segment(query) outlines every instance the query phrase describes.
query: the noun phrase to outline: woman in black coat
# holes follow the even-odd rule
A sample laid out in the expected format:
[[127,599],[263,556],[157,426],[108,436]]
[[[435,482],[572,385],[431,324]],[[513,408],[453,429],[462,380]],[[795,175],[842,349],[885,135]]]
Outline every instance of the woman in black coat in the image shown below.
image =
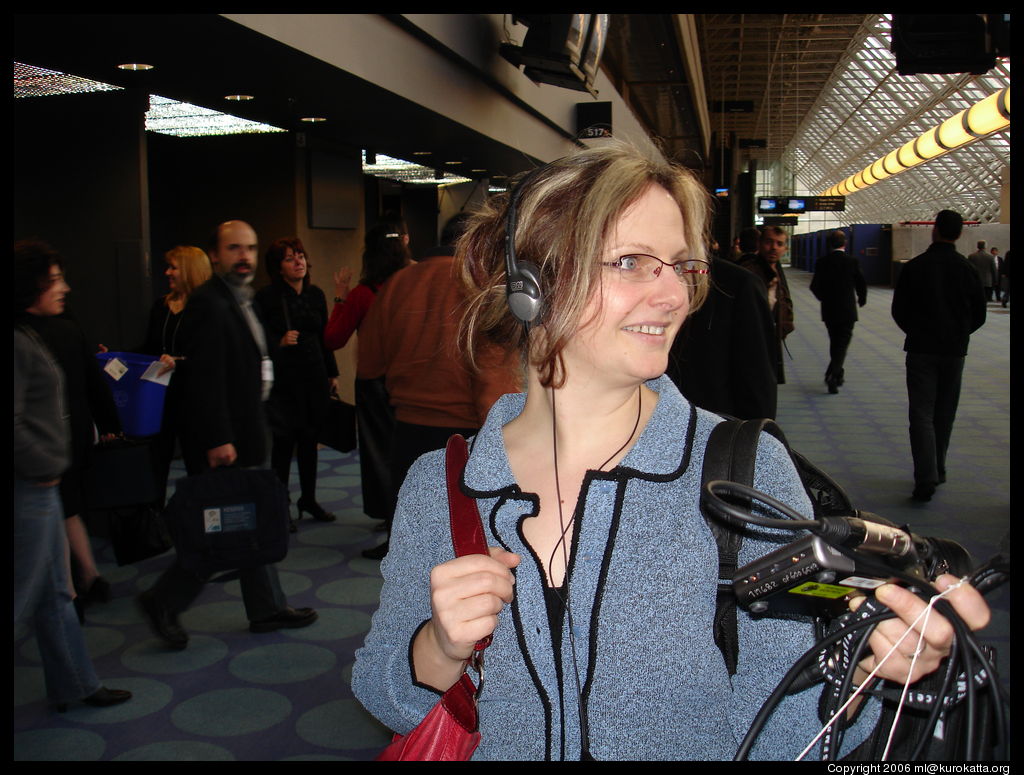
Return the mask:
[[301,494],[297,504],[299,518],[305,512],[320,521],[332,521],[336,518],[317,503],[315,495],[317,464],[317,433],[327,416],[330,392],[336,389],[337,368],[332,352],[325,347],[323,334],[328,318],[325,294],[316,286],[311,284],[308,273],[309,267],[302,242],[297,237],[275,240],[266,251],[265,264],[272,283],[255,294],[254,304],[263,323],[274,366],[274,386],[266,408],[273,438],[270,464],[287,487],[292,456],[297,456]]
[[173,372],[166,390],[161,428],[157,444],[161,490],[165,489],[176,440],[181,430],[184,382],[187,378],[189,365],[184,355],[190,336],[195,336],[194,315],[187,315],[186,305],[192,292],[209,280],[212,275],[211,263],[205,251],[195,246],[177,246],[165,254],[169,292],[155,301],[150,313],[145,341],[137,347],[137,352],[157,356],[164,365],[161,373]]

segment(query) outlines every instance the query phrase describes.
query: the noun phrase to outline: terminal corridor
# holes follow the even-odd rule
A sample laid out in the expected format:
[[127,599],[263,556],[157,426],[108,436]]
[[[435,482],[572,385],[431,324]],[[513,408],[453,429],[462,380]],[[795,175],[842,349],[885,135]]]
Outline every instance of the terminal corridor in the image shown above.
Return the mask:
[[[227,761],[368,760],[389,740],[389,734],[360,708],[348,685],[354,653],[367,630],[380,588],[379,563],[360,557],[360,551],[378,544],[381,536],[360,510],[358,458],[325,450],[320,453],[319,494],[324,507],[338,515],[337,523],[300,522],[288,557],[279,564],[283,588],[294,606],[316,606],[321,618],[309,628],[258,635],[248,633],[237,581],[209,585],[195,606],[181,618],[193,639],[185,652],[167,651],[153,638],[132,601],[170,562],[168,554],[119,569],[105,540],[94,541],[102,573],[113,585],[111,601],[87,609],[85,633],[97,670],[113,685],[133,691],[133,702],[101,709],[75,704],[64,714],[55,713],[44,700],[42,670],[33,636],[21,625],[14,631],[14,760],[84,761]],[[998,304],[989,304],[987,323],[972,337],[948,462],[948,480],[929,503],[911,502],[912,477],[901,334],[889,316],[892,289],[872,286],[854,333],[846,365],[846,382],[837,395],[829,395],[823,380],[829,344],[806,273],[792,268],[788,276],[795,304],[796,331],[787,339],[786,385],[780,386],[778,419],[792,446],[839,480],[857,507],[880,514],[920,535],[956,539],[981,563],[999,551],[1009,554],[1010,484],[1010,313]],[[997,648],[1001,682],[1010,685],[1009,587],[990,596],[994,619],[982,641]],[[184,473],[176,463],[171,479]]]

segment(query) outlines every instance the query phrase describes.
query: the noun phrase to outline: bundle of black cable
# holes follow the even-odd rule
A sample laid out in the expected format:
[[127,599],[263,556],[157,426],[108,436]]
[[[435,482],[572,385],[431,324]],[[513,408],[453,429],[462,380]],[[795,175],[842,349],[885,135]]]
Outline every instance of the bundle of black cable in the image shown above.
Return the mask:
[[[880,717],[871,735],[843,760],[848,761],[974,761],[1009,760],[1009,732],[1008,699],[1003,697],[994,669],[995,653],[991,647],[978,644],[966,626],[955,621],[952,607],[940,600],[935,609],[952,620],[957,631],[952,653],[939,670],[913,684],[907,692],[901,686],[882,681],[865,692],[878,698],[882,707]],[[830,652],[829,666],[855,665],[866,648],[867,640],[877,622],[894,615],[870,597],[855,613],[851,612],[833,624],[834,633],[849,625],[849,631]],[[846,679],[854,670],[837,670],[826,676],[826,686],[822,693],[820,709],[823,723],[833,716],[845,702],[852,688]],[[1005,568],[993,568],[1002,563],[998,559],[982,570],[994,587],[1006,580]],[[838,751],[843,733],[838,731],[832,745],[825,743],[822,747]],[[953,566],[950,571],[965,578],[965,569]],[[982,579],[971,580],[981,590]]]
[[[879,579],[892,578],[928,602],[935,598],[934,609],[948,620],[954,629],[953,649],[938,670],[908,688],[879,679],[863,691],[881,701],[881,716],[869,737],[843,760],[848,761],[1010,761],[1009,700],[996,676],[993,648],[982,646],[954,609],[929,582],[944,572],[965,579],[983,595],[1009,581],[1009,559],[999,554],[972,573],[972,558],[959,544],[944,539],[921,538],[900,527],[918,562],[905,570],[885,556],[855,550],[850,544],[850,528],[862,526],[860,519],[891,525],[886,519],[862,511],[852,520],[841,518],[809,520],[769,496],[734,482],[707,482],[701,494],[719,517],[735,524],[752,524],[784,530],[808,530],[857,562],[858,571]],[[868,640],[877,624],[895,615],[870,595],[858,609],[831,620],[818,641],[793,666],[759,710],[734,759],[745,760],[769,716],[787,693],[801,690],[817,680],[825,680],[819,708],[822,724],[827,724],[851,697],[856,664],[868,653]],[[845,711],[821,736],[820,759],[834,761],[842,745],[844,731],[851,721]],[[728,496],[739,496],[769,507],[786,518],[770,518],[726,502]]]

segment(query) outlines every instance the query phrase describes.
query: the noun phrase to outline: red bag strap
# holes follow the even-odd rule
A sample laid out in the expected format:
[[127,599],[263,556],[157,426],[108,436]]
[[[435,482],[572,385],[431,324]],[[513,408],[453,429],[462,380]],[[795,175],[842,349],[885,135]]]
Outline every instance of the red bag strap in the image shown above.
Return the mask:
[[455,434],[450,437],[446,449],[446,475],[450,515],[450,522],[453,546],[457,557],[473,554],[488,554],[488,549],[480,516],[475,500],[462,492],[460,485],[462,474],[468,460],[468,446],[466,441],[461,435]]
[[[460,485],[461,478],[468,459],[468,446],[465,438],[458,434],[454,434],[449,438],[446,448],[446,479],[450,516],[450,525],[454,550],[457,557],[473,554],[489,555],[488,548],[482,523],[476,501],[462,492]],[[488,636],[475,644],[475,649],[478,654],[491,643],[492,637]]]

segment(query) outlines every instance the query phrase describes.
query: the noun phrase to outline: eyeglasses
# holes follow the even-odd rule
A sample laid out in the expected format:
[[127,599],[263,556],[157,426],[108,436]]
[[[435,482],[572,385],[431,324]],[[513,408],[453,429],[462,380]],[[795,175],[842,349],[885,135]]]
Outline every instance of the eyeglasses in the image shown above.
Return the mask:
[[680,282],[688,286],[697,286],[701,281],[701,276],[709,273],[710,265],[707,261],[696,259],[688,259],[671,263],[665,262],[654,256],[643,254],[633,254],[622,256],[611,262],[601,262],[603,266],[617,269],[620,277],[631,282],[649,282],[660,276],[663,267],[667,266],[671,268]]

